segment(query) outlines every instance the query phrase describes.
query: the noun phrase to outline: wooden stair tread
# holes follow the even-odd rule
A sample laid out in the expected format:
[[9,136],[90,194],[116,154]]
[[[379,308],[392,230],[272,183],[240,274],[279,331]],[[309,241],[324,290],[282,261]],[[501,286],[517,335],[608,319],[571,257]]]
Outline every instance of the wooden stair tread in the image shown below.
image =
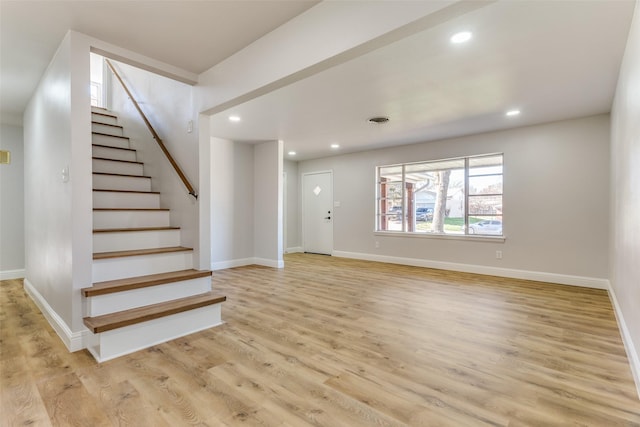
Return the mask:
[[[121,128],[122,130],[123,126],[115,124],[106,123],[98,122],[92,120],[92,124],[108,126],[120,128]],[[95,132],[98,133],[100,132]]]
[[132,232],[157,231],[174,230],[178,230],[181,228],[179,227],[167,226],[169,227],[147,227],[125,228],[101,229],[94,229],[92,233],[101,233],[122,232]]
[[[97,160],[110,161],[119,162],[130,163],[139,164],[143,164],[143,162],[133,161],[123,160],[107,158],[99,157],[92,157],[92,160]],[[113,148],[111,147],[110,147],[108,148]]]
[[115,176],[122,177],[138,178],[151,179],[151,177],[149,176],[138,175],[124,174],[111,173],[101,172],[92,172],[93,175]]
[[219,303],[226,301],[226,296],[215,295],[212,291],[202,294],[138,308],[123,311],[94,317],[87,317],[83,319],[83,323],[94,333],[99,333],[155,319]]
[[103,189],[94,189],[91,191],[96,192],[102,192],[123,193],[130,193],[149,194],[160,194],[160,192],[151,191],[131,190],[123,190]]
[[194,279],[204,277],[211,276],[212,272],[208,270],[201,270],[189,269],[164,273],[154,274],[95,283],[91,287],[83,288],[81,291],[85,297],[90,297],[125,291],[175,282]]
[[[101,108],[101,109],[106,112],[101,112],[91,111],[92,114],[94,114],[111,117],[116,118],[117,118],[117,115],[111,114],[108,113],[109,110]],[[99,108],[101,107],[93,107],[95,108]]]
[[107,252],[93,253],[93,260],[114,258],[136,256],[149,255],[169,253],[178,252],[185,252],[194,250],[190,248],[178,246],[174,247],[168,247],[154,248],[133,250],[117,251]]
[[117,138],[130,140],[129,139],[131,138],[128,137],[115,135],[107,134],[100,132],[92,132],[92,134],[111,137]]
[[96,147],[103,148],[118,150],[131,151],[135,152],[136,150],[134,149],[118,147],[108,146],[109,145],[96,144],[92,144],[92,147]]

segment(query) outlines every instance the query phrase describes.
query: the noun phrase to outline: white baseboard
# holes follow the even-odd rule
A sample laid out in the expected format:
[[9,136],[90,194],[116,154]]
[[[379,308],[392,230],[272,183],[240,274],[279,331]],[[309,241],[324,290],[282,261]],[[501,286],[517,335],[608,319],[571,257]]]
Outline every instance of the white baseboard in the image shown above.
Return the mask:
[[627,326],[622,312],[619,305],[615,292],[609,283],[608,290],[610,299],[614,308],[614,311],[621,334],[628,359],[630,364],[633,377],[635,382],[638,395],[640,399],[640,355],[639,350],[634,344]]
[[250,265],[255,264],[254,258],[245,258],[241,259],[237,259],[224,261],[212,262],[211,267],[212,270],[219,270]]
[[215,271],[216,270],[238,267],[250,265],[260,265],[275,268],[284,268],[284,261],[252,257],[253,258],[247,258],[224,261],[216,262],[212,262],[211,269]]
[[552,273],[503,268],[486,266],[439,261],[371,254],[340,251],[334,251],[332,256],[389,263],[422,267],[471,273],[537,281],[569,285],[608,290],[608,280],[606,279],[577,276]]
[[10,270],[0,271],[0,280],[8,280],[24,278],[25,276],[25,270],[23,269],[17,269],[15,270]]
[[284,262],[281,258],[280,260],[274,259],[254,258],[254,264],[273,268],[284,268]]
[[24,281],[24,288],[26,292],[38,307],[51,326],[56,332],[70,352],[74,352],[84,349],[85,335],[89,332],[86,330],[79,332],[73,332],[64,321],[53,309],[27,278]]
[[303,252],[303,248],[299,246],[300,247],[295,247],[287,248],[285,251],[285,253],[301,253]]

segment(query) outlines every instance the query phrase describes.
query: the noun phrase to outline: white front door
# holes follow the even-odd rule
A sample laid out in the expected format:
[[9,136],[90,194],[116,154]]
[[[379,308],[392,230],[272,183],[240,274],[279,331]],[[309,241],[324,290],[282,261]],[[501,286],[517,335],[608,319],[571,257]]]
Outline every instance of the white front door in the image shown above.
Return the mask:
[[305,252],[324,254],[331,255],[333,250],[333,202],[332,179],[332,172],[321,172],[319,173],[303,174],[303,247]]

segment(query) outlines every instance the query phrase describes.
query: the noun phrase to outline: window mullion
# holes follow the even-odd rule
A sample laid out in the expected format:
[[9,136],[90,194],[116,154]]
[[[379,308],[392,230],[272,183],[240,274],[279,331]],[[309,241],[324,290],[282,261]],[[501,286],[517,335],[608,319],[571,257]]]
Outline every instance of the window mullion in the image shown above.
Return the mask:
[[465,165],[464,170],[464,235],[468,234],[469,228],[468,229],[469,223],[469,158],[465,157],[464,161]]
[[401,213],[402,211],[401,221],[402,229],[401,227],[402,232],[406,232],[406,220],[405,222],[406,214],[406,207],[407,203],[406,198],[406,173],[405,171],[406,165],[402,165],[402,182],[401,186],[402,192],[402,208]]

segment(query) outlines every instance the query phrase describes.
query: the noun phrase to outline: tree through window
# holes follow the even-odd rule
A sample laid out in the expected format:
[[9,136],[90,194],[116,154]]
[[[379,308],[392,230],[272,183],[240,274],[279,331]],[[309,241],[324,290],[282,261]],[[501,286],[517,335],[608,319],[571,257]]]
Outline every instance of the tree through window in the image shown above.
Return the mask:
[[417,233],[454,234],[503,235],[502,222],[503,154],[498,154],[486,155],[398,165],[382,166],[377,168],[377,195],[376,230]]

